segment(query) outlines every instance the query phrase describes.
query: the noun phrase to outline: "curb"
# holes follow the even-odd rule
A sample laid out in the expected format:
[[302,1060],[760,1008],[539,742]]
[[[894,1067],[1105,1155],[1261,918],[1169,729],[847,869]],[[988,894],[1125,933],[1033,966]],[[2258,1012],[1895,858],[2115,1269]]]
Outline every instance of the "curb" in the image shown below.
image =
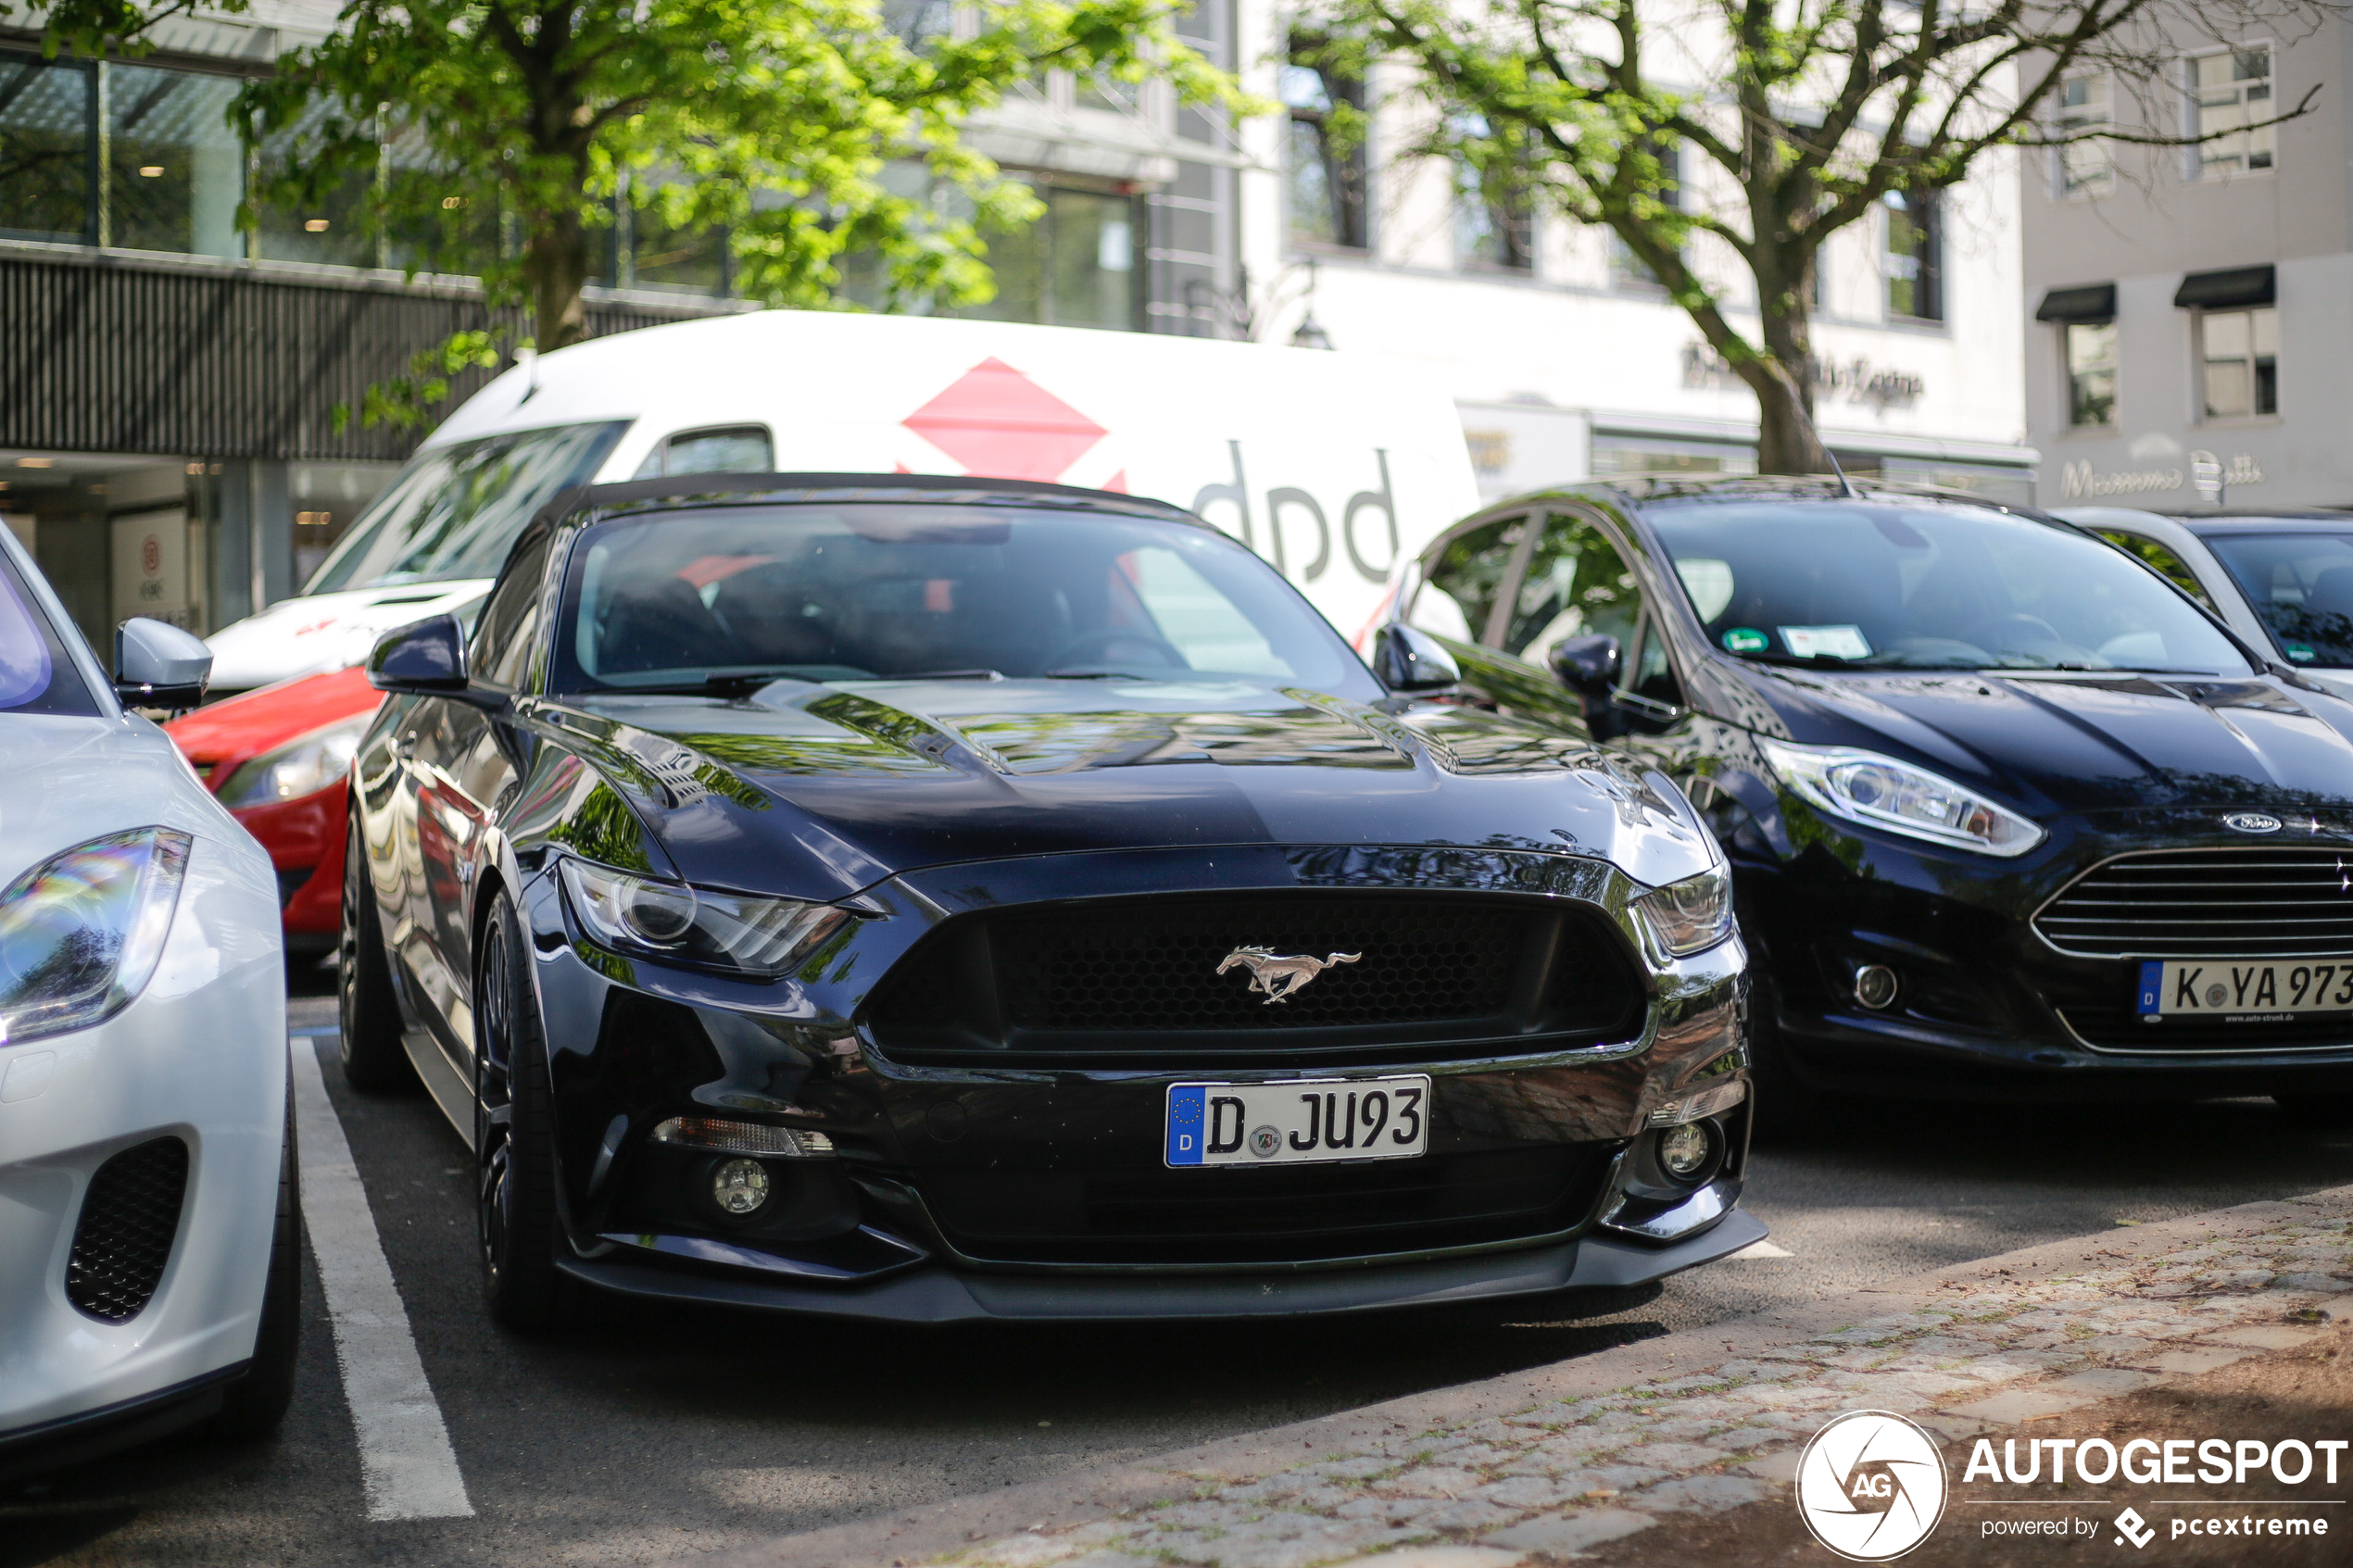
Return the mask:
[[[2353,1185],[2020,1249],[1796,1307],[1782,1308],[1558,1362],[1131,1461],[1088,1468],[996,1492],[885,1513],[732,1551],[673,1560],[679,1568],[897,1568],[983,1549],[989,1563],[1069,1559],[1074,1545],[1042,1535],[1262,1482],[1327,1456],[1421,1453],[1450,1430],[1633,1388],[1669,1396],[1720,1380],[1692,1375],[1727,1365],[1791,1359],[1790,1348],[1835,1335],[1831,1348],[1875,1346],[1899,1331],[1871,1335],[1869,1325],[1906,1320],[1903,1334],[1925,1331],[1906,1315],[2032,1290],[2087,1271],[2112,1276],[2204,1247],[2298,1227],[2342,1224],[2353,1215]],[[2116,1376],[2093,1371],[2034,1387],[1994,1389],[1982,1399],[1945,1406],[1930,1423],[1949,1437],[1998,1427],[2056,1407],[2054,1399],[2084,1403]],[[1438,1530],[1475,1528],[1468,1512],[1449,1519],[1443,1508],[1412,1531],[1389,1531],[1352,1551],[1336,1539],[1315,1561],[1352,1558],[1410,1534],[1429,1543],[1378,1560],[1401,1567],[1431,1551],[1473,1562],[1479,1551],[1434,1538]],[[1683,1506],[1736,1506],[1779,1477],[1770,1456],[1732,1475],[1693,1476],[1664,1484],[1695,1493]],[[2269,1273],[2241,1291],[2270,1290],[2269,1302],[2284,1305],[2282,1287],[2317,1300],[2349,1288],[2322,1275],[2294,1275],[2275,1287]],[[1650,1518],[1617,1505],[1565,1515],[1541,1512],[1504,1536],[1573,1519],[1637,1528]],[[1875,1375],[1862,1371],[1832,1374],[1846,1409],[1874,1402],[1853,1381]],[[2200,1350],[2174,1349],[2173,1376],[2193,1374]],[[2184,1280],[2159,1294],[2185,1298],[2193,1287]],[[1530,1421],[1522,1436],[1544,1436]]]

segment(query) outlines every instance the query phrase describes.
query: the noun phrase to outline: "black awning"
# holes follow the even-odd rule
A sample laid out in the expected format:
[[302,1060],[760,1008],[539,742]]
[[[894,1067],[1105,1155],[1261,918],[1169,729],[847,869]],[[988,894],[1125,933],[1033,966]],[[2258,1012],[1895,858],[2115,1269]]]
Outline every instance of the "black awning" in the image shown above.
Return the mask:
[[2186,274],[2172,301],[2177,307],[2237,307],[2271,305],[2276,301],[2275,269],[2270,264]]
[[2096,321],[2112,320],[2116,314],[2116,286],[2112,282],[2052,289],[2046,293],[2035,315],[2037,320],[2049,322]]

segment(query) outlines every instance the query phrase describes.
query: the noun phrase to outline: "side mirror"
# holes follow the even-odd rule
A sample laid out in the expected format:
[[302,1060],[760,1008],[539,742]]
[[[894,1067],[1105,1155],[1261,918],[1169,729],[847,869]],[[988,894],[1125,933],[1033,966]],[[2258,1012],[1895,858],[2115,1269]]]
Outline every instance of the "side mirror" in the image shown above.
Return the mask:
[[1435,691],[1458,684],[1463,677],[1454,659],[1432,635],[1404,623],[1392,621],[1376,631],[1370,662],[1377,676],[1390,692],[1398,693]]
[[1563,684],[1590,698],[1604,698],[1618,678],[1622,658],[1621,646],[1615,637],[1595,633],[1565,638],[1554,646],[1548,659],[1552,669]]
[[371,686],[388,693],[450,696],[464,692],[467,686],[464,633],[454,615],[443,613],[388,633],[377,641],[366,663]]
[[116,639],[114,684],[118,696],[132,707],[191,709],[203,701],[214,658],[205,643],[184,629],[150,618],[132,618],[119,627]]

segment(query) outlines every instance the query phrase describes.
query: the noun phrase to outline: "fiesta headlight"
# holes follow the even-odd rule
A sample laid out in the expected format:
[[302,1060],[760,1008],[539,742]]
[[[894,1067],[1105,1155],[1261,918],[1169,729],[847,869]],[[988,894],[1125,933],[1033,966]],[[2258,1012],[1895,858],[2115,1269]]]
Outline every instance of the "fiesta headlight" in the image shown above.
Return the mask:
[[223,805],[233,809],[272,804],[309,795],[340,782],[347,772],[360,743],[375,714],[371,711],[317,729],[245,762],[224,782],[217,795]]
[[852,919],[849,911],[824,904],[731,893],[636,875],[566,857],[560,871],[572,909],[593,941],[616,952],[773,978],[788,972]]
[[96,839],[60,853],[24,872],[0,893],[0,1046],[98,1024],[135,998],[155,971],[171,923],[192,840],[189,834],[162,827],[145,827]]
[[1731,933],[1734,922],[1731,883],[1728,868],[1720,863],[1696,875],[1650,890],[1631,900],[1631,906],[1655,947],[1665,956],[1680,958],[1697,953],[1724,941]]
[[1785,785],[1811,804],[1835,816],[1917,838],[2003,858],[2024,855],[2045,840],[2045,831],[2031,821],[1935,772],[1881,755],[1857,749],[1798,746],[1759,737],[1758,746]]

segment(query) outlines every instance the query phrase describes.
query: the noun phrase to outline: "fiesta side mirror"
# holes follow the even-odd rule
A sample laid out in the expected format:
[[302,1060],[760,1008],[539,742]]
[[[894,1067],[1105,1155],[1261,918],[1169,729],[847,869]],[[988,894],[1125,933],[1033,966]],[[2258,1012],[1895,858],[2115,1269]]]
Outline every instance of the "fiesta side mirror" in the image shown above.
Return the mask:
[[202,703],[213,662],[213,651],[192,633],[164,621],[144,617],[128,620],[117,628],[114,686],[119,698],[134,707],[185,710]]
[[376,690],[397,694],[453,696],[464,693],[468,684],[463,631],[454,615],[443,613],[393,631],[379,638],[367,660],[368,680]]
[[1551,668],[1564,685],[1590,698],[1604,698],[1619,676],[1622,659],[1621,647],[1616,637],[1596,633],[1566,638],[1554,646],[1548,656]]
[[1457,685],[1462,679],[1460,670],[1451,654],[1431,634],[1402,622],[1389,622],[1376,631],[1370,662],[1377,676],[1391,693],[1428,692]]

